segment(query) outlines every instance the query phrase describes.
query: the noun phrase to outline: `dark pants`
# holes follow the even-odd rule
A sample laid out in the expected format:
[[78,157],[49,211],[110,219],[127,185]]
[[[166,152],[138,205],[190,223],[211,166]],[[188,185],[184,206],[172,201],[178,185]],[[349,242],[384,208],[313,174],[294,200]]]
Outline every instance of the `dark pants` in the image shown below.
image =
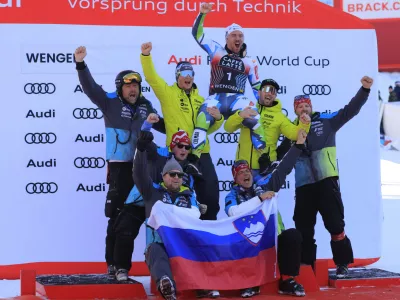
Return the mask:
[[145,260],[150,272],[152,278],[156,283],[158,287],[160,279],[164,276],[168,276],[172,281],[175,287],[175,282],[174,282],[171,268],[168,255],[163,244],[159,243],[152,243],[147,250],[145,256]]
[[299,275],[300,266],[301,262],[301,253],[302,237],[300,232],[293,228],[283,231],[278,237],[278,264],[281,275],[293,276],[294,277]]
[[219,202],[219,190],[218,179],[213,162],[209,153],[203,153],[200,157],[198,165],[199,165],[199,168],[203,175],[201,179],[195,179],[194,188],[197,196],[197,200],[202,204],[207,205],[207,211],[204,215],[200,215],[202,220],[217,220],[217,215],[220,209]]
[[301,232],[303,240],[302,247],[302,263],[308,264],[313,266],[316,259],[317,248],[314,237],[317,213],[321,214],[325,227],[332,236],[331,247],[333,255],[333,259],[336,265],[343,264],[349,264],[353,262],[353,253],[351,243],[347,236],[338,241],[334,241],[336,236],[344,233],[345,222],[344,221],[344,209],[337,177],[330,177],[315,183],[296,188],[296,198],[294,215],[293,219],[295,223],[296,228]]
[[114,227],[115,237],[116,235],[114,250],[114,261],[116,269],[125,269],[129,271],[131,267],[132,256],[134,248],[134,241],[138,234],[141,226],[145,220],[145,211],[144,207],[135,206],[131,204],[124,207],[118,216],[115,221]]
[[116,237],[114,231],[114,225],[116,218],[123,206],[133,186],[132,169],[133,163],[127,162],[110,162],[108,165],[107,182],[109,185],[105,206],[105,216],[109,218],[107,229],[106,241],[105,258],[108,265],[114,265],[114,259],[113,261]]

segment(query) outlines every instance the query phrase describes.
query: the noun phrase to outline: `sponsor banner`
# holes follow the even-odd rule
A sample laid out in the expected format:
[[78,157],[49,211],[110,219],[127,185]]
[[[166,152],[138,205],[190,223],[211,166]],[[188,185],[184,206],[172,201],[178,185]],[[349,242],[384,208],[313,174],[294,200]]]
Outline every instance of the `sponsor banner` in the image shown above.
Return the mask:
[[[0,5],[1,21],[5,23],[32,24],[66,24],[144,26],[166,26],[173,27],[192,26],[195,15],[199,12],[201,1],[195,0],[177,0],[173,1],[153,0],[40,0],[31,1],[25,0],[1,0]],[[240,26],[255,28],[352,28],[372,28],[369,24],[360,22],[342,14],[331,7],[312,0],[215,0],[213,11],[207,19],[207,26],[216,27],[225,27],[229,25],[225,20],[237,18],[240,13]],[[332,15],[340,14],[340,20]]]
[[[179,61],[188,60],[193,63],[196,74],[195,81],[202,96],[207,97],[210,75],[209,58],[191,36],[191,27],[160,27],[155,30],[149,27],[102,26],[1,25],[8,33],[0,35],[7,47],[0,48],[0,74],[6,87],[3,92],[5,114],[0,120],[0,126],[4,129],[3,140],[7,142],[0,159],[3,184],[8,187],[3,194],[2,210],[8,212],[0,221],[0,235],[10,246],[1,250],[0,265],[42,261],[104,261],[104,241],[107,223],[104,207],[108,187],[106,183],[104,114],[84,94],[76,72],[72,54],[77,46],[86,45],[88,54],[85,60],[96,82],[109,92],[115,91],[114,79],[118,72],[130,68],[143,74],[140,62],[140,45],[150,40],[153,44],[152,57],[158,73],[169,85],[175,82],[175,67]],[[360,87],[360,80],[363,75],[377,76],[377,55],[375,31],[360,29],[353,30],[245,29],[249,55],[257,62],[260,79],[274,78],[281,86],[278,96],[282,103],[282,112],[294,120],[293,100],[296,95],[309,94],[315,111],[335,112],[347,104]],[[369,100],[358,115],[337,134],[337,153],[340,164],[340,183],[346,210],[346,232],[352,240],[355,256],[359,258],[372,258],[380,256],[380,189],[379,163],[364,163],[379,158],[378,133],[377,90],[374,86]],[[228,133],[222,128],[210,137],[211,155],[219,178],[220,206],[219,218],[225,218],[224,200],[232,181],[231,167],[234,160],[240,132]],[[293,171],[279,193],[279,208],[287,228],[293,227],[294,192],[295,186]],[[319,219],[316,229],[319,258],[331,258],[330,237]],[[134,261],[142,261],[145,242],[144,225],[135,243]],[[160,104],[145,80],[141,90],[162,115]],[[217,41],[224,42],[224,29],[205,27],[206,34]],[[266,34],[271,41],[281,41],[273,47],[267,43],[260,43],[260,35]],[[165,145],[166,136],[155,131],[155,141],[161,146]],[[256,101],[248,83],[245,96]],[[44,33],[51,30],[51,41]],[[25,251],[25,245],[30,245],[30,251]],[[369,232],[370,239],[362,238]],[[317,2],[320,7],[330,7]],[[342,47],[337,48],[338,39]],[[37,242],[38,234],[43,238]],[[130,38],[133,31],[136,38]]]
[[400,1],[398,0],[350,0],[343,0],[343,10],[346,12],[358,17],[362,19],[396,19],[400,18]]

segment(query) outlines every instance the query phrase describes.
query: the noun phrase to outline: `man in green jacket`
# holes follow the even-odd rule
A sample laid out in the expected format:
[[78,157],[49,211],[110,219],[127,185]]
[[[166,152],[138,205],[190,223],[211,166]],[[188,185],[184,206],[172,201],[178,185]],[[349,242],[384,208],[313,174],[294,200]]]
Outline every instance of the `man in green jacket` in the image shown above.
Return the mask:
[[[140,57],[146,81],[148,82],[160,102],[163,115],[165,122],[167,139],[165,145],[170,145],[173,134],[180,130],[184,130],[192,137],[195,127],[196,118],[199,110],[205,99],[199,93],[197,87],[194,82],[194,77],[195,73],[192,66],[189,62],[181,62],[177,65],[175,73],[176,81],[173,85],[168,85],[157,73],[154,66],[151,55],[152,43],[144,43],[141,47],[141,53]],[[201,216],[203,220],[216,220],[219,209],[219,192],[218,179],[213,162],[211,159],[208,138],[206,145],[199,159],[194,155],[189,155],[188,160],[194,164],[198,164],[204,180],[195,180],[195,189],[197,191],[197,198],[200,203],[207,205],[207,213]],[[207,110],[215,120],[215,124],[208,129],[208,135],[218,130],[224,122],[224,118],[216,107],[212,107]]]

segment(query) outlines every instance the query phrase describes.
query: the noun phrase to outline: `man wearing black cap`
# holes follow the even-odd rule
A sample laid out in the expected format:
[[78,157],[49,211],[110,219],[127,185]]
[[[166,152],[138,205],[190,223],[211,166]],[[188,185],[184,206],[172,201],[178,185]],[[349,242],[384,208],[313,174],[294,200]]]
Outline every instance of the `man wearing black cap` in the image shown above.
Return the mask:
[[[163,115],[165,122],[167,139],[165,145],[170,145],[173,134],[180,130],[185,130],[191,139],[195,128],[196,118],[199,110],[205,99],[200,94],[194,82],[194,77],[195,73],[192,66],[189,62],[184,61],[177,64],[175,74],[176,82],[170,86],[156,72],[150,53],[152,49],[152,42],[142,44],[140,57],[146,81],[149,83],[160,102]],[[218,180],[214,165],[211,159],[209,142],[207,137],[205,146],[200,158],[192,154],[187,157],[190,163],[197,164],[203,176],[203,180],[195,180],[195,188],[197,192],[198,201],[208,206],[206,214],[202,215],[202,219],[207,220],[216,220],[219,209],[219,191]],[[211,116],[215,119],[215,123],[208,130],[207,134],[211,134],[219,129],[223,123],[224,119],[217,107],[209,107],[207,110]]]
[[[105,92],[100,85],[95,82],[84,60],[87,54],[86,48],[81,46],[76,49],[75,54],[76,68],[83,91],[89,98],[102,112],[104,116],[106,131],[106,157],[108,169],[107,176],[107,182],[109,185],[105,207],[105,215],[109,218],[107,230],[106,243],[106,251],[105,256],[108,267],[108,273],[112,275],[115,273],[114,260],[114,249],[118,244],[115,233],[113,229],[115,220],[120,211],[124,205],[124,203],[134,184],[131,174],[132,174],[133,159],[135,151],[137,139],[140,132],[141,125],[150,113],[157,113],[154,109],[151,104],[141,93],[141,85],[142,79],[139,73],[129,70],[120,72],[115,79],[116,91],[112,93]],[[136,215],[138,220],[144,220],[144,207],[133,206],[131,213]],[[156,123],[154,127],[157,131],[165,133],[165,126],[163,121]]]
[[258,171],[262,173],[266,171],[271,162],[277,160],[277,156],[276,151],[278,139],[281,134],[293,141],[297,139],[298,130],[302,129],[307,133],[310,126],[310,118],[306,113],[300,118],[301,122],[297,125],[292,124],[290,120],[283,114],[281,101],[277,98],[277,93],[280,88],[279,84],[274,79],[264,79],[258,92],[259,96],[257,107],[261,117],[261,122],[264,128],[266,147],[262,152],[263,154],[252,146],[251,148],[247,145],[251,145],[251,137],[249,128],[243,125],[244,120],[257,114],[253,109],[249,108],[239,111],[229,117],[223,128],[228,132],[234,132],[241,128],[239,142],[236,155],[236,160],[244,160],[249,162],[250,167],[256,175]]

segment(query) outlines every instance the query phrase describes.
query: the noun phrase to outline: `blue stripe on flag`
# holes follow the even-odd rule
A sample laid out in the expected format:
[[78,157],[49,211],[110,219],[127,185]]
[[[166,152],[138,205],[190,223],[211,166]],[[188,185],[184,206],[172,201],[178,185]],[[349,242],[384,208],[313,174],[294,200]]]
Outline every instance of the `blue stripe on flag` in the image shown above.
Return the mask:
[[275,215],[270,215],[265,227],[264,232],[261,239],[257,245],[253,244],[239,232],[224,236],[220,236],[210,233],[202,231],[186,229],[174,228],[163,226],[159,227],[157,231],[161,237],[166,248],[170,258],[177,257],[181,257],[190,260],[200,262],[214,262],[240,259],[254,257],[258,255],[260,251],[266,250],[275,246]]

